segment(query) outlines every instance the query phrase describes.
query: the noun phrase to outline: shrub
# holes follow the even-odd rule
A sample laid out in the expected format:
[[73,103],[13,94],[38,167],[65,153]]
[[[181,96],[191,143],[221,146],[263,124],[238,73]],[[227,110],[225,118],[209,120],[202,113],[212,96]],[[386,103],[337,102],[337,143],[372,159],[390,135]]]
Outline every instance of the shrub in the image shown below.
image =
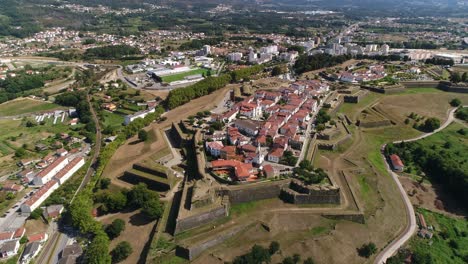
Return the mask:
[[112,259],[112,263],[117,263],[122,261],[126,259],[133,251],[133,250],[129,242],[125,241],[123,241],[116,245],[116,246],[111,252]]
[[115,219],[111,224],[106,227],[105,231],[111,240],[119,236],[125,229],[125,221],[124,221],[121,219]]
[[376,253],[377,249],[376,245],[372,242],[370,242],[370,243],[362,245],[359,249],[358,247],[358,252],[359,256],[363,257],[368,258],[372,255]]

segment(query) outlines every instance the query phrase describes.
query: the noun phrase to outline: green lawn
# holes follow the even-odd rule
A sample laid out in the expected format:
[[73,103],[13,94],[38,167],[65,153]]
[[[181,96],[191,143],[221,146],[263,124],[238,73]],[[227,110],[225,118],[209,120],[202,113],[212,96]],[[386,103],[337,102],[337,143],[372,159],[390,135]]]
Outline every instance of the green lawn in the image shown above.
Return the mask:
[[395,94],[400,95],[412,94],[429,93],[442,93],[443,91],[436,88],[432,88],[423,87],[419,88],[408,88],[404,91]]
[[468,228],[467,221],[463,219],[454,219],[428,210],[418,209],[418,212],[423,214],[428,225],[432,225],[434,228],[434,236],[431,240],[418,237],[413,237],[410,242],[410,249],[414,252],[429,253],[433,261],[432,263],[450,263],[454,264],[461,263],[459,264],[465,263],[468,256]]
[[203,74],[203,73],[207,74],[210,70],[200,68],[194,70],[182,73],[166,76],[162,77],[163,82],[167,82],[168,83],[176,81],[182,80],[187,76],[199,74]]
[[31,113],[42,112],[58,109],[64,109],[60,106],[55,104],[31,99],[27,98],[19,99],[0,104],[0,116],[11,116]]
[[[456,131],[458,131],[461,129],[468,131],[464,126],[458,123],[453,123],[443,130],[428,137],[418,141],[417,142],[430,147],[434,146],[443,151],[447,153],[446,155],[452,154],[451,157],[457,161],[457,163],[464,165],[463,168],[464,170],[468,170],[468,163],[466,162],[468,159],[468,135],[462,135]],[[445,144],[449,144],[449,148],[444,147]]]
[[117,127],[121,126],[124,120],[124,117],[121,115],[114,113],[113,113],[106,111],[102,111],[104,119],[103,123],[105,127],[109,126],[113,127]]

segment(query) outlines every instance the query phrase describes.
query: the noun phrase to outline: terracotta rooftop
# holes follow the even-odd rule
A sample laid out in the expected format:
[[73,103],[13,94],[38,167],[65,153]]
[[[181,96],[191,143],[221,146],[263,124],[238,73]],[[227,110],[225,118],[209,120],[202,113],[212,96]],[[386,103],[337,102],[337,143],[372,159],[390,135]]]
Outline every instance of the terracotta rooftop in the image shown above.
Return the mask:
[[65,157],[60,157],[51,164],[36,175],[37,177],[42,178],[46,176],[49,173],[61,163],[67,158]]
[[60,179],[69,171],[75,167],[83,158],[82,157],[78,157],[74,159],[69,163],[61,170],[54,176],[55,178]]
[[59,183],[54,179],[51,180],[45,184],[28,199],[24,204],[31,206],[38,200],[53,186]]

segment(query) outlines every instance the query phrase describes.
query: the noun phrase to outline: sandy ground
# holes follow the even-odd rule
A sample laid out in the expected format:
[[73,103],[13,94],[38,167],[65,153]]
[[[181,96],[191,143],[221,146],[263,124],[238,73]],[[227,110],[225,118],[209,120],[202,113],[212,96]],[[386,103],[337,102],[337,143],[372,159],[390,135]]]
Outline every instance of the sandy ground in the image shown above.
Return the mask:
[[48,228],[48,225],[43,222],[42,219],[37,219],[39,220],[27,220],[24,227],[26,228],[25,236],[29,236],[35,234],[43,232],[46,232]]
[[142,255],[142,251],[149,238],[151,232],[153,228],[157,221],[146,221],[140,214],[138,210],[136,211],[119,213],[115,214],[109,214],[98,218],[99,221],[106,225],[112,223],[112,221],[119,218],[126,222],[125,229],[120,236],[111,241],[110,250],[112,250],[119,242],[123,241],[127,241],[132,245],[133,252],[126,260],[119,263],[126,264],[145,263],[143,262],[139,262]]

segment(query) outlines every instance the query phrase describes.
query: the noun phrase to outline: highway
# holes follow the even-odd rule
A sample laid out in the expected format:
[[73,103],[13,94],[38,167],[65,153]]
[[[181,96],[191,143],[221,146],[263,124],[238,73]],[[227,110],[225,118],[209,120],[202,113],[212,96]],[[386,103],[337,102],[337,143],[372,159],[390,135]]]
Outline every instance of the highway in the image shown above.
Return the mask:
[[[414,209],[408,196],[401,183],[400,182],[396,173],[392,171],[385,157],[382,152],[382,157],[385,161],[387,168],[388,173],[390,174],[397,185],[401,196],[404,202],[407,216],[407,221],[408,225],[406,226],[404,231],[393,241],[384,248],[377,256],[374,262],[376,264],[382,264],[386,262],[388,258],[394,255],[398,250],[401,247],[410,239],[417,229],[416,218]],[[422,135],[412,139],[403,140],[392,142],[395,143],[407,142],[416,141],[428,137],[444,129],[452,123],[455,119],[454,115],[457,108],[449,110],[449,116],[447,120],[437,129],[430,133],[426,133]],[[384,149],[386,145],[381,148]]]

